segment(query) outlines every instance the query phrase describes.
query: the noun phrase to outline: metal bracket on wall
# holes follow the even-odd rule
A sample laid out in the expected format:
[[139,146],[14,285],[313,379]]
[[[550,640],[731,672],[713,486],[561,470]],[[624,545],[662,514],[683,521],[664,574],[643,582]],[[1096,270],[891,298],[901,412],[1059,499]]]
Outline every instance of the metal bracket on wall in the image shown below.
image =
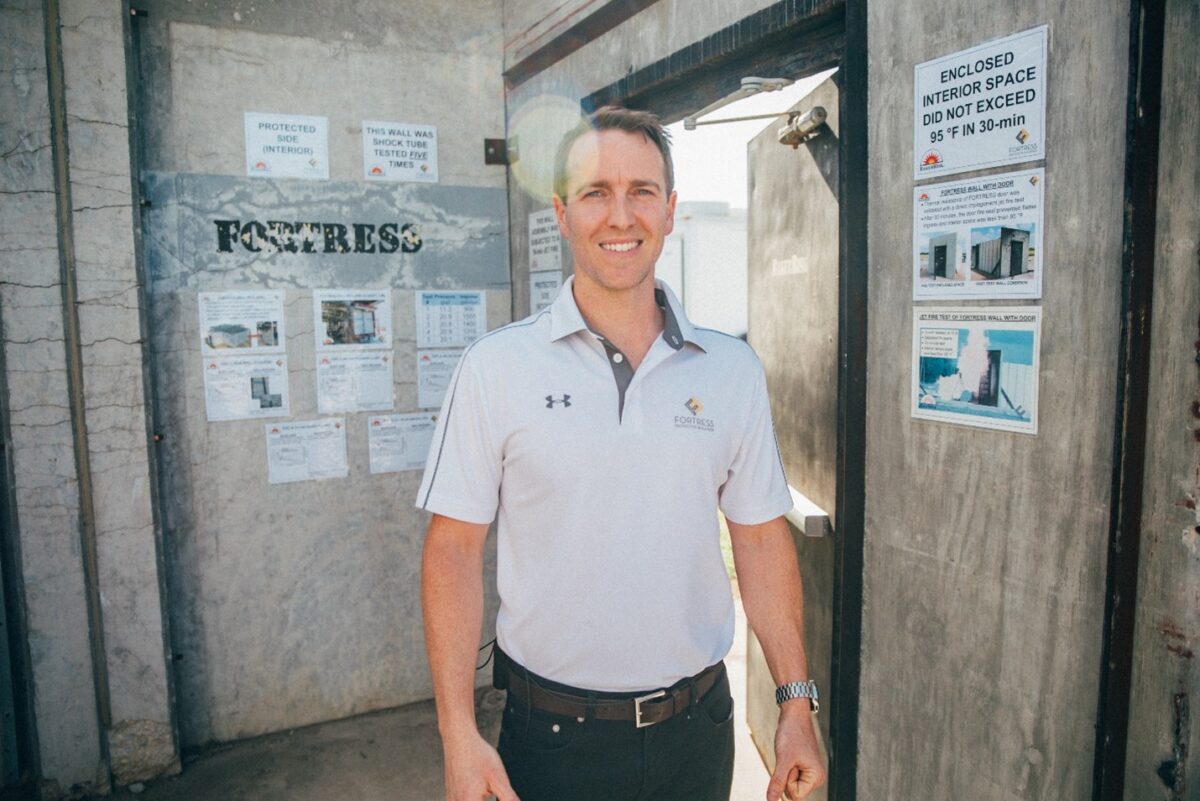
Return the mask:
[[515,163],[518,159],[516,140],[515,138],[511,141],[503,139],[484,139],[484,153],[486,165],[510,165]]
[[813,501],[789,485],[789,489],[793,502],[793,508],[785,514],[785,518],[795,527],[807,537],[833,537],[833,528],[828,513],[822,509]]

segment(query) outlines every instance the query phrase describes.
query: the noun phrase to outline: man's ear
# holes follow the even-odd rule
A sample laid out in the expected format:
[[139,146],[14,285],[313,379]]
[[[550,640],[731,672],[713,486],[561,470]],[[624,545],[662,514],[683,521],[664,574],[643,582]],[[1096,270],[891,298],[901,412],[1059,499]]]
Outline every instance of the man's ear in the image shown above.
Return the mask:
[[675,208],[676,208],[677,194],[673,189],[669,197],[667,205],[667,216],[665,230],[665,234],[668,235],[673,231]]
[[566,204],[561,197],[555,194],[552,198],[554,208],[560,232],[564,238],[568,237],[568,230],[566,218]]

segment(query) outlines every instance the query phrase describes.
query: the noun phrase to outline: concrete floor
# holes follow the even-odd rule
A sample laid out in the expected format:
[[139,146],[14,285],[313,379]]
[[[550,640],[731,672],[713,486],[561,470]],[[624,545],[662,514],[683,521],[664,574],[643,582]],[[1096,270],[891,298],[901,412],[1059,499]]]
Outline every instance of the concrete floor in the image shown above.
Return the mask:
[[[443,797],[442,760],[433,705],[430,701],[217,747],[186,763],[181,775],[152,782],[136,794],[127,789],[118,790],[109,799],[145,801],[329,801],[336,798],[357,801],[440,801]],[[755,801],[764,797],[768,776],[745,725],[745,619],[739,602],[736,644],[727,661],[738,717],[734,784],[731,801]],[[497,738],[503,694],[489,689],[480,693],[478,716],[482,730]]]

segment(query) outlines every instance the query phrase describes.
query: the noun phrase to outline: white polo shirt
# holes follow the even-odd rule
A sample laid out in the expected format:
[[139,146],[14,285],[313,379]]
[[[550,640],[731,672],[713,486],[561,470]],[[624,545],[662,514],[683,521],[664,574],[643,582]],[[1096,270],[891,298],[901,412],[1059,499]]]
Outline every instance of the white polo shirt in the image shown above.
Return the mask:
[[620,352],[587,329],[568,278],[552,307],[482,336],[464,351],[439,417],[416,505],[431,512],[472,523],[490,523],[498,515],[498,644],[509,656],[543,678],[600,692],[663,688],[724,658],[733,643],[734,608],[719,544],[718,505],[730,520],[748,525],[767,522],[793,507],[775,441],[762,366],[749,346],[738,338],[690,325],[673,293],[660,282],[657,296],[667,325],[634,374]]

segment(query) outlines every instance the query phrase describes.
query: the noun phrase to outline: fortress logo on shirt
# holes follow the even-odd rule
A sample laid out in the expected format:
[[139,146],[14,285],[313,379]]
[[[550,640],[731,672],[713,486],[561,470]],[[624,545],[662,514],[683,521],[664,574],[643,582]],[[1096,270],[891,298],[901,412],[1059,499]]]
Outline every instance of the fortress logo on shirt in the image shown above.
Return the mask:
[[675,428],[689,428],[699,430],[712,431],[716,428],[713,419],[698,416],[704,408],[702,402],[693,396],[684,403],[685,408],[690,412],[692,416],[676,415],[674,419]]

